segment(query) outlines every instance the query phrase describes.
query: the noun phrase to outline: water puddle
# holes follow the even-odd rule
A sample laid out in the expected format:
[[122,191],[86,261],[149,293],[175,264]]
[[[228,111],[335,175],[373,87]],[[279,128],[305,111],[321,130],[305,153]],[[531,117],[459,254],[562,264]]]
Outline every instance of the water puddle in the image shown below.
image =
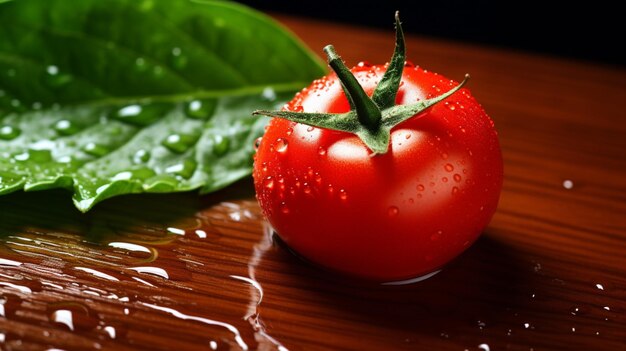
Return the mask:
[[86,215],[77,213],[64,192],[21,193],[0,197],[0,347],[4,350],[43,349],[257,350],[318,349],[413,349],[431,345],[460,345],[460,350],[521,349],[536,348],[565,348],[573,342],[593,348],[598,342],[617,349],[624,335],[619,327],[625,323],[626,283],[609,272],[600,273],[592,267],[575,266],[548,252],[527,251],[506,241],[509,236],[500,234],[497,225],[460,258],[434,276],[414,284],[381,285],[350,280],[303,262],[282,245],[265,223],[250,190],[244,185],[202,198],[194,194],[130,196],[104,202]]

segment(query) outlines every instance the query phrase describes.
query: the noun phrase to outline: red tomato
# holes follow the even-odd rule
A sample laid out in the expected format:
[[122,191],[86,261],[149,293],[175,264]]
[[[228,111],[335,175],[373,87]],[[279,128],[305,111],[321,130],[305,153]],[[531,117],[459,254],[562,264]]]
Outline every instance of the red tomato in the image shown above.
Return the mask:
[[[265,215],[277,233],[288,246],[310,261],[345,273],[379,281],[391,281],[409,279],[436,271],[471,245],[478,237],[496,210],[503,178],[503,166],[497,134],[492,121],[467,89],[461,89],[442,102],[393,128],[388,153],[371,156],[371,152],[359,138],[352,134],[313,127],[276,118],[271,120],[256,154],[253,174],[258,201]],[[330,74],[301,91],[284,109],[293,111],[346,113],[350,107],[335,73]],[[456,83],[440,75],[407,64],[395,103],[406,104],[433,97],[451,89]],[[370,96],[386,67],[361,64],[351,70]]]

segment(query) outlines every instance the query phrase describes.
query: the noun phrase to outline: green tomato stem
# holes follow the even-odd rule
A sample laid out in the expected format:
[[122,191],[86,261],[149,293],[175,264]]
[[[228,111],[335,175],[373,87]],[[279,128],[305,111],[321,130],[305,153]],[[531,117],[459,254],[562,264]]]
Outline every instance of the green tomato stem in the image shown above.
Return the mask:
[[365,92],[362,87],[354,76],[346,66],[336,52],[332,45],[327,45],[323,50],[327,55],[328,61],[330,66],[337,75],[342,84],[349,99],[354,105],[356,111],[357,117],[362,125],[371,131],[375,131],[380,127],[382,118],[382,112],[369,96]]

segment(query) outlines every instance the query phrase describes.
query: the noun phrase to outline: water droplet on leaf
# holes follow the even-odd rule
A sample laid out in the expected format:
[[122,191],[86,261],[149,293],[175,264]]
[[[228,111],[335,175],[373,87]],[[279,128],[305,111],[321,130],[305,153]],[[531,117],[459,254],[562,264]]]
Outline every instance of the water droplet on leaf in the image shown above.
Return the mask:
[[216,101],[214,100],[204,99],[206,100],[195,100],[188,102],[184,105],[184,111],[185,115],[189,117],[194,119],[205,120],[211,117],[215,110],[216,106]]
[[102,145],[91,142],[90,142],[83,147],[83,151],[88,154],[92,156],[99,157],[101,157],[107,154],[108,154],[109,150],[108,148]]
[[80,128],[76,124],[71,121],[63,119],[58,121],[54,124],[54,128],[55,130],[59,135],[66,136],[72,135],[80,131]]
[[213,154],[218,157],[223,156],[229,151],[230,147],[230,139],[221,135],[215,135],[213,138]]
[[0,127],[0,139],[3,140],[12,140],[19,136],[21,134],[21,130],[19,128],[7,125]]

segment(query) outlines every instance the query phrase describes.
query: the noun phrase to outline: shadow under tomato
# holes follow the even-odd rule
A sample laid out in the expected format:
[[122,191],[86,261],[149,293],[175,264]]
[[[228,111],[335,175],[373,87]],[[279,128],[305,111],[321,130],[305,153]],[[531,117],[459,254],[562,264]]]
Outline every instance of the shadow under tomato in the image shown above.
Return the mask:
[[[531,275],[518,258],[519,254],[509,247],[485,234],[471,248],[433,277],[411,285],[391,286],[352,280],[348,277],[336,275],[307,263],[295,256],[278,240],[278,248],[265,255],[263,261],[257,268],[257,278],[265,289],[266,298],[261,306],[261,317],[268,326],[268,333],[287,342],[292,334],[285,331],[294,327],[282,324],[281,320],[292,320],[297,317],[285,315],[285,311],[274,310],[275,306],[287,305],[291,301],[283,296],[300,299],[304,310],[317,316],[319,322],[327,319],[329,325],[341,326],[335,332],[348,335],[352,328],[366,334],[367,324],[375,325],[371,332],[386,331],[381,335],[368,335],[368,343],[377,338],[381,345],[388,347],[400,347],[421,338],[453,339],[474,348],[481,342],[475,337],[486,336],[494,332],[505,335],[516,310],[526,303],[528,298],[520,287],[527,285]],[[341,347],[341,337],[329,335],[329,343],[326,347]],[[351,347],[359,343],[359,338],[346,337],[344,346]],[[272,285],[271,282],[281,282],[281,286]],[[315,329],[324,328],[325,321]],[[489,333],[482,332],[489,327]]]

